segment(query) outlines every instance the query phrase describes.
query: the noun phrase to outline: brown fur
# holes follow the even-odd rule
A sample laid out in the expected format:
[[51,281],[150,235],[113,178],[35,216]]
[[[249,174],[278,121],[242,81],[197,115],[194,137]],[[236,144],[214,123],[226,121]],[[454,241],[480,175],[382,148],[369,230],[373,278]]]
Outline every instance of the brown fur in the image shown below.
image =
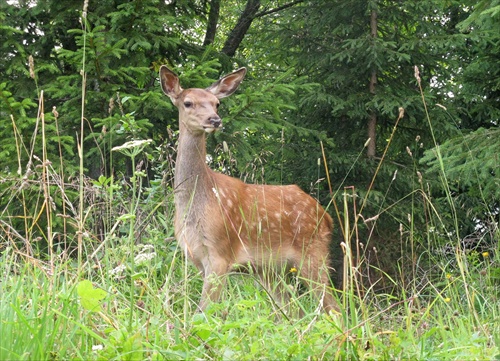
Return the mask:
[[266,285],[283,301],[288,299],[286,288],[277,281],[279,274],[294,267],[322,301],[326,311],[339,309],[331,294],[328,273],[328,254],[333,226],[332,219],[314,199],[295,185],[279,186],[245,184],[240,180],[212,171],[206,164],[205,133],[214,131],[222,124],[217,112],[218,99],[231,95],[238,87],[247,71],[243,68],[228,75],[206,89],[182,89],[176,75],[163,65],[159,71],[162,88],[179,110],[180,134],[175,173],[175,229],[176,237],[186,254],[203,273],[204,285],[199,306],[202,311],[210,300],[217,301],[223,285],[221,281],[213,282],[213,275],[220,276],[229,272],[234,265],[249,265],[259,274]]

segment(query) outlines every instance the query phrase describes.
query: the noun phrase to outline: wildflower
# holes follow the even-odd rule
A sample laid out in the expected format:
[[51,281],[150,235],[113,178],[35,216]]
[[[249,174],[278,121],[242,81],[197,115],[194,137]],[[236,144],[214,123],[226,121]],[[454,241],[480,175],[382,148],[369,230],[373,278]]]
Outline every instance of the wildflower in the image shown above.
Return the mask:
[[139,244],[138,243],[137,248],[139,248],[141,253],[144,253],[144,251],[154,251],[154,245],[150,244]]
[[136,265],[140,265],[144,264],[153,259],[156,255],[155,251],[150,253],[140,253],[135,256],[134,261]]
[[103,350],[103,345],[93,345],[92,347],[92,351],[98,351]]
[[119,265],[113,269],[108,271],[109,274],[113,276],[118,276],[120,275],[126,270],[126,266],[122,264]]
[[484,258],[488,258],[489,256],[489,252],[486,251],[482,253],[482,255]]
[[294,267],[293,267],[290,269],[290,273],[297,273],[297,269]]
[[447,273],[446,275],[446,279],[451,279],[452,277],[450,273]]
[[116,146],[112,148],[112,151],[118,151],[135,148],[138,147],[142,147],[152,142],[151,138],[147,140],[137,140],[129,141],[120,146]]
[[446,297],[445,299],[444,297],[444,302],[448,303],[452,300],[448,297]]

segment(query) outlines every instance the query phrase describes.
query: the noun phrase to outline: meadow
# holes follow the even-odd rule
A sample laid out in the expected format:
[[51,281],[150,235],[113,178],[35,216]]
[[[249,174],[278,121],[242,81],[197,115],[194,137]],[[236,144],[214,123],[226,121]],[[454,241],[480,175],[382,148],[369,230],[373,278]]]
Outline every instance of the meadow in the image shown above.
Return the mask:
[[[292,309],[303,310],[303,318],[283,311],[253,275],[235,272],[227,276],[227,284],[220,302],[212,304],[204,313],[197,312],[202,280],[196,269],[185,259],[173,236],[173,192],[162,178],[143,182],[148,175],[136,164],[149,140],[129,142],[112,150],[130,157],[134,176],[118,179],[102,176],[95,181],[85,177],[84,170],[71,182],[63,181],[62,171],[55,171],[52,164],[63,159],[33,158],[33,164],[19,164],[20,173],[2,176],[3,190],[2,197],[18,207],[16,215],[7,207],[1,210],[0,351],[1,360],[300,360],[327,360],[340,359],[363,360],[471,360],[500,359],[500,304],[499,300],[500,268],[497,242],[479,250],[462,248],[461,240],[437,231],[441,215],[431,212],[425,240],[417,240],[411,229],[398,229],[406,249],[413,250],[402,263],[399,274],[384,274],[387,293],[375,286],[381,279],[367,283],[364,277],[368,269],[377,269],[378,265],[364,256],[368,241],[356,239],[356,222],[343,221],[343,240],[334,240],[334,247],[341,247],[343,256],[343,286],[337,293],[341,314],[325,314],[320,311],[316,300],[300,287],[296,278],[289,287],[299,289],[292,298]],[[43,117],[39,117],[37,125],[42,131],[34,134],[31,145],[44,143]],[[446,250],[433,247],[439,237],[448,237],[453,246]],[[350,189],[345,189],[344,215],[354,211],[346,196]],[[411,225],[413,210],[406,215]],[[434,209],[429,195],[429,209]],[[423,185],[419,192],[426,194]],[[447,192],[445,179],[442,185]]]

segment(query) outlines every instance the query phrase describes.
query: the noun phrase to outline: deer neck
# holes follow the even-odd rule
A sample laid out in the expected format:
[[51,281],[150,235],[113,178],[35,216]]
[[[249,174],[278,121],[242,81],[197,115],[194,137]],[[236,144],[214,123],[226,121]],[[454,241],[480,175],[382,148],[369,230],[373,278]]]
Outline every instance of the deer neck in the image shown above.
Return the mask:
[[206,141],[204,133],[198,134],[194,134],[185,128],[181,126],[179,140],[174,180],[175,192],[175,202],[178,210],[184,213],[187,208],[193,209],[193,207],[204,207],[208,201],[211,190],[210,170],[206,163]]

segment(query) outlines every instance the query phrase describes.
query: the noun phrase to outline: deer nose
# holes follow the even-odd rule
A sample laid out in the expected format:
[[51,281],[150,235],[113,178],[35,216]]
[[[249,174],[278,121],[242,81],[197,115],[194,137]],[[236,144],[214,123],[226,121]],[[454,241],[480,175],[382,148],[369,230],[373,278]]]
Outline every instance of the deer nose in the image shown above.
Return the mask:
[[209,120],[211,125],[215,128],[219,128],[221,126],[222,122],[220,117],[211,117]]

